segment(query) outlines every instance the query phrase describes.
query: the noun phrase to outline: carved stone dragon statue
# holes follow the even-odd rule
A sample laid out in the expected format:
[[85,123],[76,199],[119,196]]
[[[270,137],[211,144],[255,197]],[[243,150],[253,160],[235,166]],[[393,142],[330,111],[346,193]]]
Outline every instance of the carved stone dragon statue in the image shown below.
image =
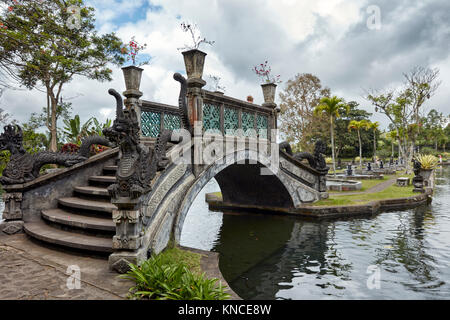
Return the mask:
[[324,142],[320,140],[315,143],[314,154],[306,152],[293,153],[290,144],[287,142],[281,142],[279,145],[280,150],[284,151],[294,158],[299,161],[306,159],[311,167],[317,170],[321,171],[330,169],[326,166],[326,162],[323,156],[326,150],[326,146]]
[[47,164],[56,164],[68,167],[86,160],[89,156],[90,149],[91,145],[96,144],[111,146],[109,141],[99,136],[94,136],[88,137],[83,140],[78,154],[71,154],[45,151],[34,154],[30,154],[26,152],[23,146],[23,136],[22,129],[17,125],[8,125],[4,127],[4,132],[0,136],[0,151],[7,150],[11,152],[10,160],[7,164],[0,179],[0,183],[3,185],[20,184],[28,182],[38,178],[41,167]]
[[[138,118],[134,109],[124,110],[121,95],[112,88],[107,92],[116,98],[116,118],[113,123],[112,127],[104,129],[103,134],[110,139],[118,143],[121,153],[121,157],[116,175],[116,183],[109,186],[108,191],[113,199],[124,198],[136,199],[147,192],[151,191],[151,182],[156,175],[157,171],[163,170],[167,165],[166,150],[167,144],[171,139],[172,131],[168,130],[163,130],[158,136],[154,148],[149,148],[140,142],[140,127]],[[190,131],[190,127],[187,115],[186,92],[186,80],[179,74],[175,74],[174,79],[180,82],[181,86],[179,102],[182,115],[181,119],[184,127]]]

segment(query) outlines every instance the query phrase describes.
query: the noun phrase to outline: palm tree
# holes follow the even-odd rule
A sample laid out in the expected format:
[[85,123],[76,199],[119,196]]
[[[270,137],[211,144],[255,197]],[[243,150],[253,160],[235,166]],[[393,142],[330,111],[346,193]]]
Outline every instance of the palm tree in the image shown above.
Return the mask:
[[377,120],[376,122],[371,122],[369,123],[369,127],[373,132],[373,148],[374,146],[373,153],[373,161],[376,162],[376,149],[377,151],[376,134],[379,129],[380,125],[380,124]]
[[359,158],[360,166],[361,171],[362,169],[362,148],[361,133],[360,133],[362,129],[367,130],[370,128],[370,122],[364,119],[359,121],[355,120],[350,121],[349,125],[348,126],[349,131],[354,130],[356,130],[358,134],[359,148],[359,154],[360,160]]
[[323,97],[320,101],[319,105],[315,107],[314,112],[317,115],[324,113],[328,115],[330,119],[331,144],[332,146],[332,159],[334,175],[336,177],[335,153],[334,132],[334,119],[340,117],[340,113],[343,109],[348,111],[349,107],[345,104],[343,99],[337,97],[336,95],[332,97]]

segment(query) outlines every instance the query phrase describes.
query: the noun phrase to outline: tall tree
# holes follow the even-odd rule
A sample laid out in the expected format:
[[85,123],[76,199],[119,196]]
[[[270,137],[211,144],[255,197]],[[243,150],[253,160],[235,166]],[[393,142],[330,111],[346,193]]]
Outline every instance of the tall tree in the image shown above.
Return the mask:
[[360,168],[362,171],[362,149],[361,134],[361,130],[368,130],[370,127],[370,123],[366,120],[356,121],[358,120],[351,120],[349,124],[348,129],[349,131],[354,130],[356,130],[358,135],[359,149],[359,156]]
[[[423,117],[423,132],[427,142],[432,142],[433,142],[435,150],[437,151],[439,142],[444,134],[444,127],[446,123],[446,119],[443,114],[434,109],[429,111],[426,117]],[[430,144],[426,143],[424,144]]]
[[281,111],[280,116],[280,131],[286,138],[286,140],[294,144],[294,148],[306,151],[310,151],[317,134],[319,134],[326,130],[327,126],[324,126],[323,116],[314,114],[314,109],[319,103],[321,98],[330,95],[330,89],[322,86],[320,79],[312,74],[305,73],[303,74],[297,74],[294,78],[287,81],[284,91],[280,93],[280,107]]
[[313,110],[316,115],[325,114],[329,117],[330,125],[331,140],[332,154],[332,158],[334,175],[336,176],[335,150],[334,135],[334,120],[339,117],[344,110],[348,110],[348,106],[345,104],[343,99],[336,96],[330,97],[324,97],[320,100],[320,104]]
[[62,0],[44,1],[28,0],[14,1],[13,5],[7,0],[1,0],[5,5],[1,13],[0,44],[0,69],[21,85],[29,89],[37,89],[46,93],[50,119],[49,123],[51,136],[50,150],[57,151],[57,107],[63,88],[67,84],[76,76],[80,76],[100,81],[111,81],[112,70],[107,67],[110,63],[121,64],[125,61],[121,52],[122,42],[113,34],[98,35],[94,26],[94,8],[86,7],[83,0]]
[[[355,157],[358,153],[357,147],[358,143],[358,138],[348,130],[349,123],[353,120],[359,121],[364,120],[370,121],[369,120],[371,113],[357,107],[360,105],[354,101],[347,102],[348,108],[347,112],[341,114],[341,117],[335,120],[335,152],[336,158],[343,157]],[[363,155],[367,155],[369,151],[372,152],[372,138],[369,131],[362,131],[361,134],[362,149]],[[325,131],[329,136],[329,129]]]
[[420,118],[424,103],[432,97],[441,83],[438,79],[439,70],[421,67],[416,67],[408,73],[404,75],[405,80],[404,85],[397,93],[393,90],[389,90],[384,92],[373,92],[368,94],[367,98],[374,106],[376,112],[380,112],[386,115],[397,132],[399,139],[399,146],[400,152],[404,158],[407,172],[411,171],[411,162],[414,155],[414,151],[417,137],[420,132]]

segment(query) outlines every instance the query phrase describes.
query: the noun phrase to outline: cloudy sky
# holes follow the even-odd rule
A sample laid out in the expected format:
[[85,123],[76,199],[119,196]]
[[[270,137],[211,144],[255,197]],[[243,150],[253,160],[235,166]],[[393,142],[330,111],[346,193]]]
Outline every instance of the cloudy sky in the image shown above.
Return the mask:
[[[440,68],[440,78],[443,82],[438,92],[428,103],[428,109],[435,108],[447,115],[450,111],[450,0],[221,0],[132,0],[91,0],[86,3],[96,9],[97,27],[101,34],[114,31],[125,43],[134,35],[139,43],[148,43],[145,52],[153,57],[150,64],[145,67],[141,88],[144,93],[143,99],[176,105],[179,87],[172,77],[174,72],[184,72],[183,55],[176,49],[190,43],[189,35],[180,30],[180,22],[187,21],[196,22],[203,36],[216,42],[213,46],[204,45],[200,48],[207,53],[205,73],[221,77],[221,85],[225,86],[227,95],[242,99],[251,93],[255,98],[255,103],[262,103],[262,96],[259,80],[252,70],[252,66],[268,60],[274,73],[280,74],[283,81],[293,78],[298,73],[311,73],[319,77],[324,85],[330,87],[333,94],[343,97],[348,101],[355,100],[372,113],[373,109],[363,97],[365,89],[397,88],[403,81],[402,73],[411,70],[415,65]],[[93,116],[103,120],[114,117],[114,99],[106,93],[109,87],[124,91],[124,84],[121,69],[116,67],[113,71],[114,80],[108,84],[77,78],[64,88],[63,97],[73,102],[73,114],[79,114],[84,121]],[[39,112],[46,103],[45,94],[35,91],[9,91],[0,98],[0,108],[7,110],[20,122],[26,121],[32,112]],[[377,120],[386,125],[388,120],[382,115],[374,115],[373,120]],[[378,11],[380,20],[375,19]]]

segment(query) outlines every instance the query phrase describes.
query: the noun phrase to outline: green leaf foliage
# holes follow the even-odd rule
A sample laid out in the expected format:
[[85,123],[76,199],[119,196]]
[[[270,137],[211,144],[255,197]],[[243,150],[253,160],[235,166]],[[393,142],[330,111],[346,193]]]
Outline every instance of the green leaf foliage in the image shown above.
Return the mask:
[[225,300],[231,296],[225,290],[220,281],[216,278],[208,279],[204,273],[200,274],[192,271],[186,263],[170,259],[164,252],[145,261],[139,266],[130,263],[130,271],[121,277],[135,282],[135,286],[130,289],[130,298],[135,299],[170,300]]

